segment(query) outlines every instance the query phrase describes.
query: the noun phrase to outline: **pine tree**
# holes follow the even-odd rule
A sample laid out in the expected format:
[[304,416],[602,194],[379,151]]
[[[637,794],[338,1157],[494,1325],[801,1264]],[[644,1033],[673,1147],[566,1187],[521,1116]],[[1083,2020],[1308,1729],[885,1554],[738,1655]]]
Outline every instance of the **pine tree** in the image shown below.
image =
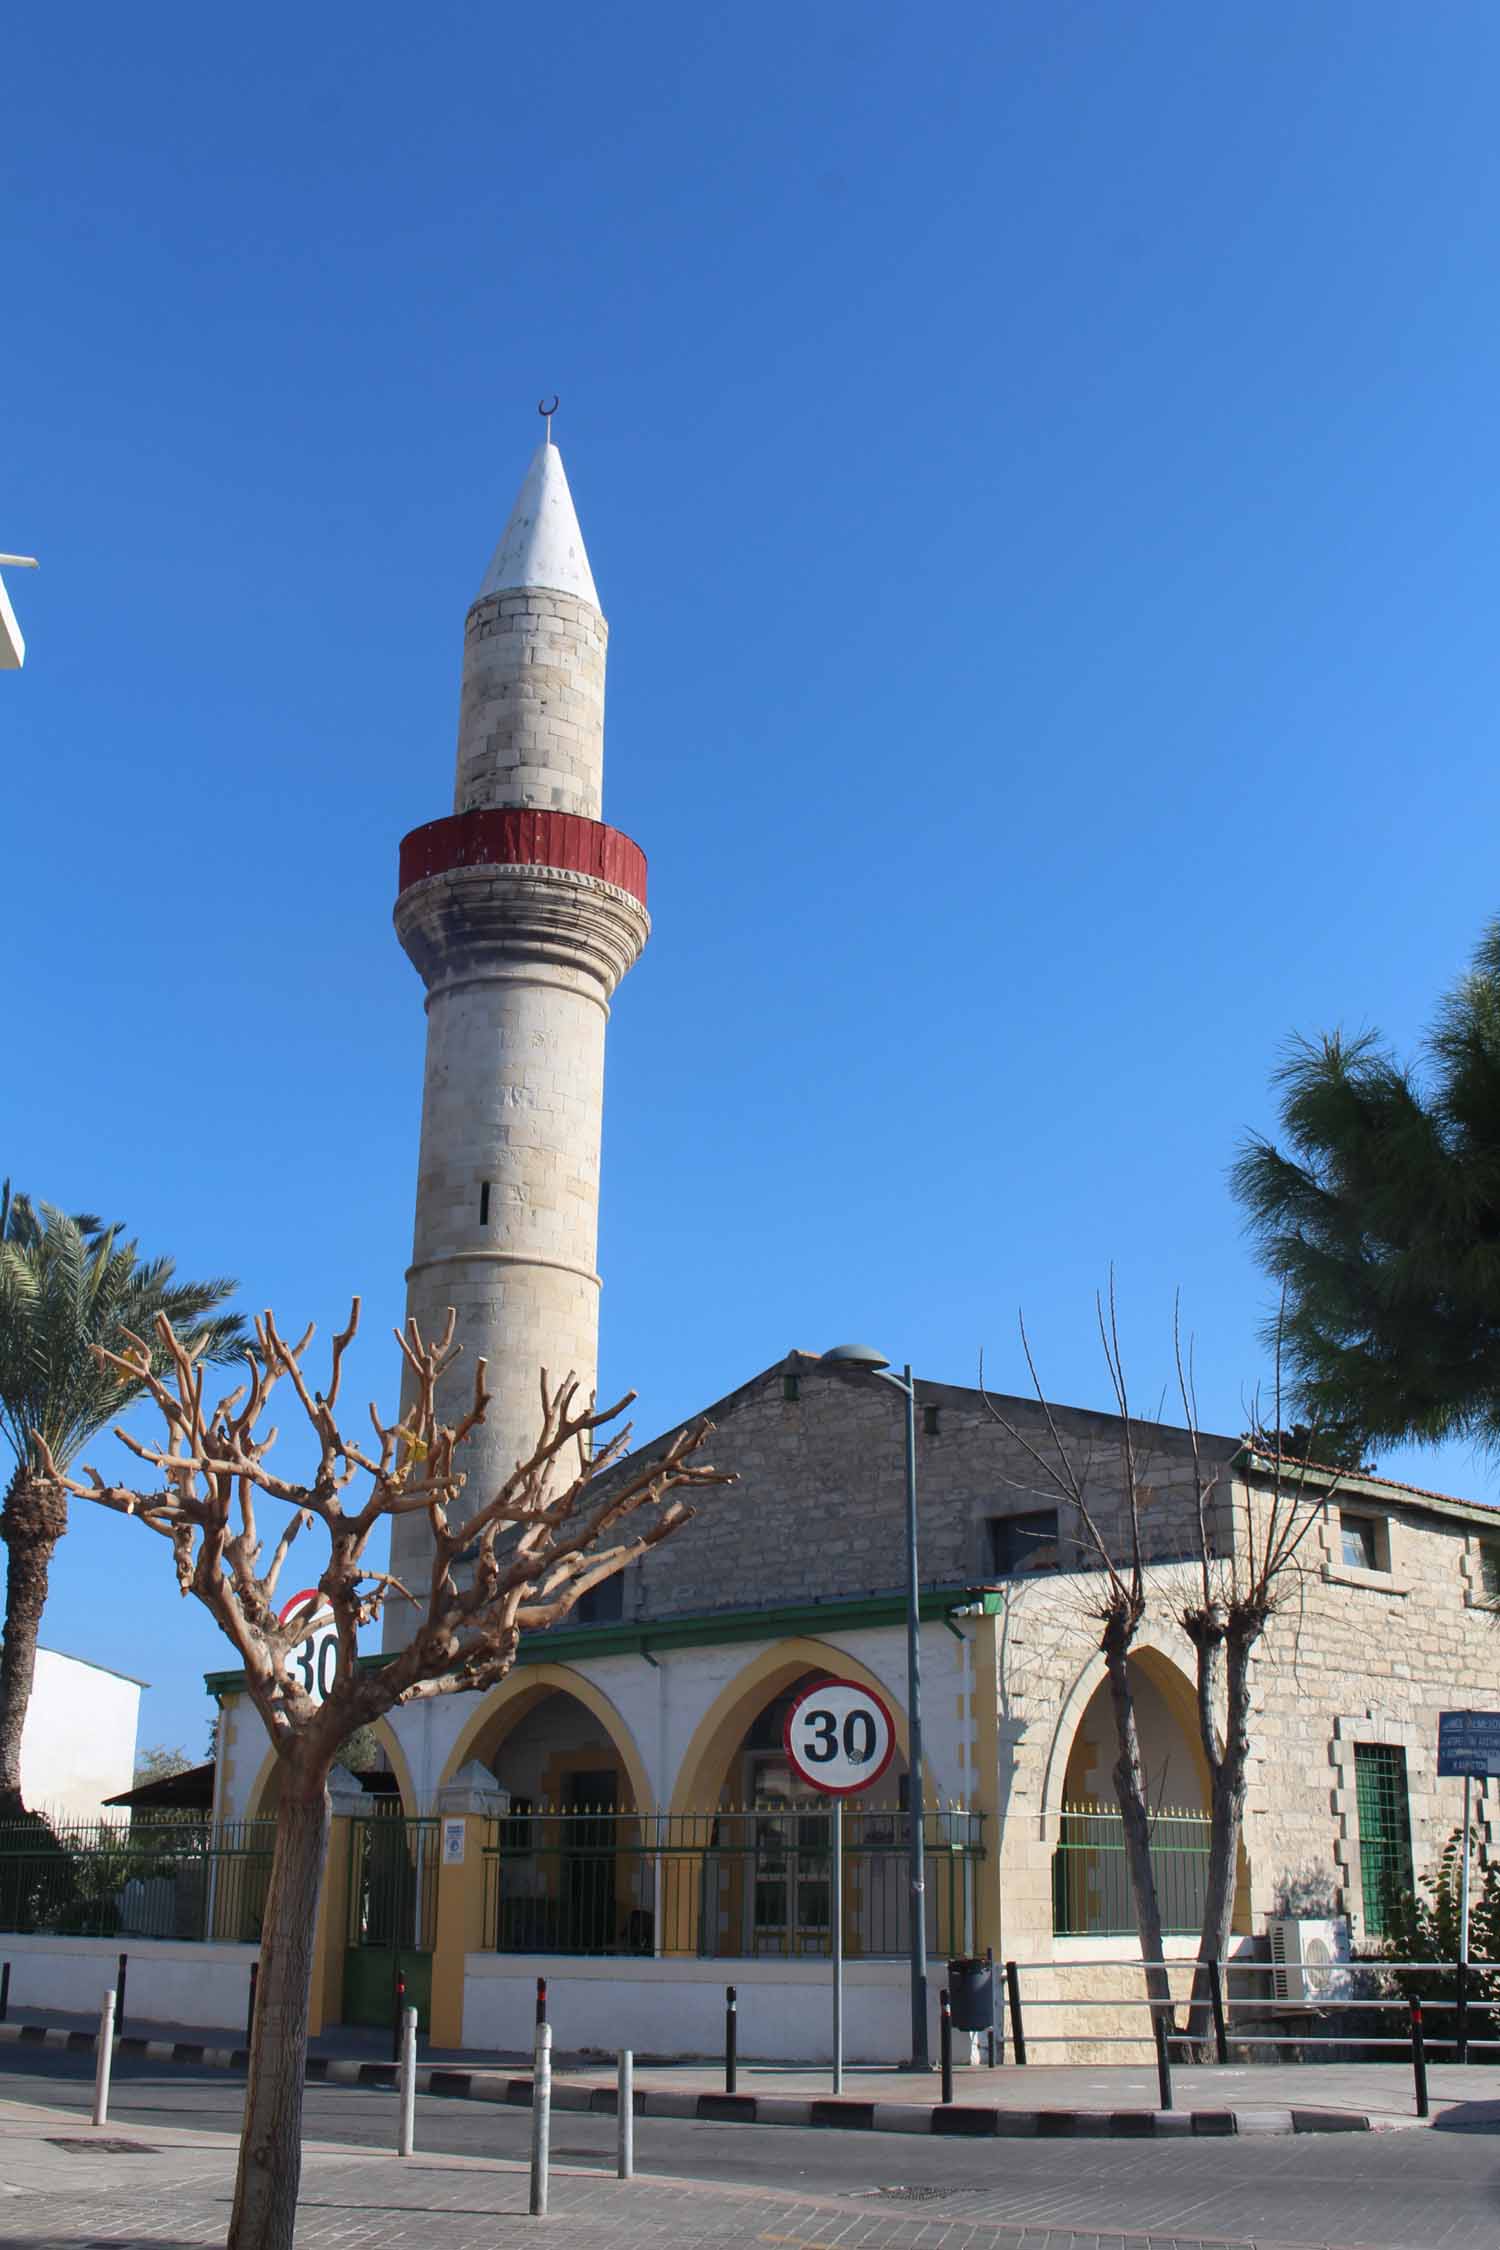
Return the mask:
[[1372,1034],[1296,1042],[1277,1075],[1285,1146],[1257,1137],[1243,1151],[1232,1176],[1263,1262],[1285,1290],[1283,1347],[1300,1406],[1341,1460],[1372,1444],[1469,1438],[1500,1448],[1500,921],[1487,929],[1470,970],[1445,1000],[1416,1066],[1402,1063]]

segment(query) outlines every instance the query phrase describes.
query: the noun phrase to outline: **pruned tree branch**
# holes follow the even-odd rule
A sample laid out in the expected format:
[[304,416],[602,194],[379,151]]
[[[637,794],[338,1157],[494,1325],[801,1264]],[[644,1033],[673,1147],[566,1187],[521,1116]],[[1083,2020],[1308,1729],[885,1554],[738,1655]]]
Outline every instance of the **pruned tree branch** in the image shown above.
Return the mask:
[[[314,1330],[290,1342],[267,1310],[244,1348],[244,1381],[210,1407],[205,1401],[206,1363],[159,1317],[155,1346],[128,1332],[122,1350],[98,1350],[99,1360],[151,1397],[165,1426],[160,1443],[116,1433],[158,1480],[149,1491],[61,1469],[44,1440],[35,1442],[38,1473],[69,1492],[135,1518],[171,1542],[179,1586],[209,1609],[244,1663],[248,1690],[279,1754],[325,1773],[349,1733],[407,1700],[489,1686],[510,1670],[521,1633],[559,1622],[585,1593],[674,1533],[692,1516],[683,1490],[734,1481],[698,1459],[711,1425],[684,1428],[661,1453],[600,1487],[601,1475],[625,1462],[629,1425],[594,1443],[631,1403],[634,1393],[601,1411],[570,1374],[555,1386],[540,1372],[539,1435],[531,1454],[465,1516],[462,1447],[484,1420],[490,1398],[485,1361],[477,1361],[469,1405],[454,1424],[439,1419],[437,1388],[459,1355],[453,1312],[434,1342],[412,1320],[397,1336],[413,1394],[404,1418],[388,1423],[370,1406],[374,1445],[344,1432],[337,1413],[346,1352],[359,1331],[359,1298],[332,1340],[326,1387],[315,1389],[304,1365]],[[319,1703],[307,1693],[291,1662],[307,1631],[306,1615],[281,1621],[274,1597],[293,1542],[316,1521],[327,1532],[329,1555],[316,1586],[338,1637],[334,1682]],[[368,1543],[383,1520],[425,1514],[433,1542],[429,1582],[417,1593],[367,1560]],[[303,1479],[280,1475],[269,1461],[278,1433],[267,1414],[280,1385],[292,1395],[314,1441],[315,1465]],[[379,1668],[359,1669],[358,1637],[395,1597],[419,1612],[409,1643]],[[264,1569],[256,1508],[263,1499],[290,1510]],[[369,1490],[357,1508],[347,1496],[361,1477]],[[630,1524],[630,1538],[602,1548],[609,1533]]]

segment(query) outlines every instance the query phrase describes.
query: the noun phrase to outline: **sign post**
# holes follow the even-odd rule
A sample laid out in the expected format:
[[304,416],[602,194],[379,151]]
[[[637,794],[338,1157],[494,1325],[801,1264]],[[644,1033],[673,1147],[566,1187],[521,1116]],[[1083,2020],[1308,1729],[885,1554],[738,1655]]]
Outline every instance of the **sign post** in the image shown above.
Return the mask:
[[1500,1712],[1450,1711],[1439,1713],[1438,1777],[1462,1777],[1464,1783],[1459,1948],[1457,1975],[1456,2060],[1467,2063],[1467,2011],[1470,1944],[1472,1786],[1474,1778],[1500,1775]]
[[801,1693],[788,1713],[783,1740],[790,1761],[797,1773],[813,1787],[832,1798],[830,1868],[830,1926],[832,1970],[833,2094],[843,2092],[843,1800],[871,1786],[888,1767],[895,1748],[895,1720],[882,1698],[857,1683],[845,1680],[824,1680]]
[[283,1627],[296,1626],[301,1632],[293,1664],[306,1694],[316,1704],[323,1702],[333,1685],[338,1657],[338,1638],[331,1608],[318,1588],[301,1590],[283,1605],[278,1620]]

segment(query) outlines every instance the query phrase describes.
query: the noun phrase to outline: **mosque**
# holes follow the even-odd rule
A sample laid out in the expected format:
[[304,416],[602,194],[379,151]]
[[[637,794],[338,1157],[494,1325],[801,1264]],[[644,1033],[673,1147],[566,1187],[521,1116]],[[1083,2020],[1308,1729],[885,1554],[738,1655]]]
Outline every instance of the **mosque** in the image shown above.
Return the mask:
[[[828,2053],[828,1955],[835,1912],[845,1940],[849,2055],[899,2060],[907,2046],[909,1770],[903,1397],[864,1366],[791,1349],[702,1409],[718,1427],[712,1455],[739,1483],[707,1493],[690,1527],[591,1595],[566,1625],[526,1642],[513,1673],[490,1694],[426,1701],[380,1724],[381,1770],[340,1780],[319,1939],[314,2022],[385,2021],[398,1968],[437,2046],[522,2048],[537,1975],[548,1976],[559,2045],[690,2054],[716,2050],[725,1982],[738,1985],[745,2052],[814,2059]],[[548,429],[466,621],[453,809],[403,840],[395,928],[425,987],[428,1031],[408,1308],[430,1333],[453,1305],[467,1365],[485,1355],[497,1394],[468,1470],[477,1491],[531,1449],[538,1366],[596,1376],[600,1143],[609,1002],[650,934],[643,851],[602,819],[606,625],[560,453]],[[1035,1463],[974,1390],[917,1379],[913,1387],[919,1536],[926,1918],[933,2006],[949,1955],[985,1952],[1064,1975],[1139,1958],[1109,1775],[1114,1753],[1084,1552]],[[1298,1945],[1378,1938],[1392,1892],[1429,1866],[1459,1819],[1460,1785],[1436,1776],[1437,1712],[1493,1696],[1500,1523],[1490,1510],[1370,1476],[1308,1472],[1318,1512],[1291,1600],[1271,1624],[1257,1668],[1253,1761],[1234,1929],[1244,1958],[1296,1960]],[[1190,1433],[1152,1428],[1144,1526],[1150,1604],[1133,1663],[1170,1952],[1194,1952],[1207,1848],[1207,1776],[1196,1733],[1192,1653],[1176,1617],[1192,1578],[1195,1531]],[[895,1756],[847,1819],[843,1898],[831,1898],[827,1805],[788,1762],[783,1717],[803,1686],[832,1675],[878,1692],[894,1718]],[[209,1676],[220,1711],[215,1818],[251,1822],[274,1804],[275,1766],[238,1674]],[[254,1949],[254,1884],[239,1885],[197,1957],[196,2020],[224,1978],[226,2021],[242,2020],[243,1965]],[[1240,1437],[1206,1437],[1216,1551],[1227,1552],[1266,1487],[1271,1467]],[[1119,1516],[1118,1425],[1107,1415],[1059,1409],[1060,1441],[1092,1477],[1105,1529]],[[392,1569],[421,1572],[424,1522],[398,1523]],[[1034,1403],[1003,1400],[1013,1426],[1043,1435]]]

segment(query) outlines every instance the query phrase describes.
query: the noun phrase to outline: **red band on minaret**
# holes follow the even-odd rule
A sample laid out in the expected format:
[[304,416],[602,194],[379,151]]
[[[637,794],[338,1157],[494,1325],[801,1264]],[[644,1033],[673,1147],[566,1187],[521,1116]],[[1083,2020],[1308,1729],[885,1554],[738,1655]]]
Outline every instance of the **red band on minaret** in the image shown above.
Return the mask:
[[645,905],[647,872],[646,856],[633,840],[609,826],[574,814],[526,808],[501,807],[471,811],[430,822],[410,832],[400,845],[399,884],[402,892],[421,880],[465,866],[541,866],[589,875],[624,890]]

